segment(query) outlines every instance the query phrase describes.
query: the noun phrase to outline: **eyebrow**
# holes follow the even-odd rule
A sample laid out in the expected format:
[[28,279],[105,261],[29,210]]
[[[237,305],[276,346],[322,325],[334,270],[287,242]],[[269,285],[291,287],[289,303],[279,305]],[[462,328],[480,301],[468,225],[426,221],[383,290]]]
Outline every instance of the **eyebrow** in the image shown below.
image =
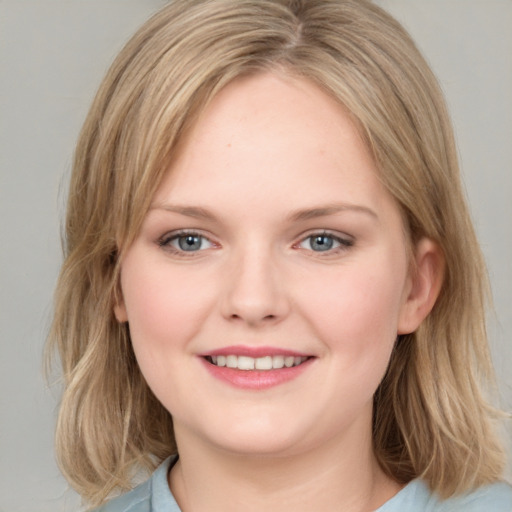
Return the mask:
[[365,206],[359,205],[340,203],[341,204],[336,203],[318,207],[298,210],[289,216],[289,221],[302,221],[327,216],[346,211],[354,211],[368,215],[378,221],[378,216],[375,211]]
[[173,205],[165,203],[154,204],[150,207],[150,211],[159,209],[175,213],[190,217],[195,218],[206,220],[216,220],[216,216],[211,212],[205,208],[193,206],[189,206]]
[[[288,221],[293,222],[303,221],[336,214],[341,212],[350,211],[364,213],[378,221],[378,216],[375,211],[365,206],[345,203],[340,204],[336,203],[298,210],[291,213],[287,218]],[[183,215],[188,217],[212,221],[215,221],[217,218],[210,210],[196,206],[192,206],[174,205],[166,203],[158,203],[151,206],[149,210],[157,210],[159,209]]]

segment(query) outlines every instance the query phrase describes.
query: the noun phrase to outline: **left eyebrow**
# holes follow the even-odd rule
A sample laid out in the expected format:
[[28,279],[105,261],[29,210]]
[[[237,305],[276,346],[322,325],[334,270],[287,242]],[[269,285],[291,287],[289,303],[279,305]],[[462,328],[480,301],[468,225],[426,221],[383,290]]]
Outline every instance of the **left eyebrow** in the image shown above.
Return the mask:
[[311,208],[303,209],[293,212],[289,215],[288,220],[294,222],[307,220],[327,216],[346,211],[353,211],[365,214],[378,221],[378,216],[375,211],[365,206],[350,204],[330,204]]

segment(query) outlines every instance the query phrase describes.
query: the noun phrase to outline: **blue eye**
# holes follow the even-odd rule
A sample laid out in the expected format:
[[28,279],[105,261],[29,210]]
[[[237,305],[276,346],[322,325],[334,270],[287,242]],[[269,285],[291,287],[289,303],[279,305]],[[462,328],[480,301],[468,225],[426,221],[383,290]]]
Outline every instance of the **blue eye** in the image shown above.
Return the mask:
[[201,236],[195,235],[184,235],[176,238],[175,240],[180,249],[184,251],[196,251],[201,249],[203,240]]
[[200,234],[185,232],[164,237],[159,243],[160,247],[168,248],[176,252],[195,252],[210,248],[213,246],[212,242]]
[[332,236],[322,235],[318,235],[309,237],[309,241],[311,249],[315,251],[327,251],[333,248],[336,243]]
[[335,251],[340,248],[346,248],[352,246],[353,242],[352,240],[344,239],[334,235],[325,233],[319,233],[307,237],[299,243],[299,248],[306,249],[316,252],[326,252],[334,250]]

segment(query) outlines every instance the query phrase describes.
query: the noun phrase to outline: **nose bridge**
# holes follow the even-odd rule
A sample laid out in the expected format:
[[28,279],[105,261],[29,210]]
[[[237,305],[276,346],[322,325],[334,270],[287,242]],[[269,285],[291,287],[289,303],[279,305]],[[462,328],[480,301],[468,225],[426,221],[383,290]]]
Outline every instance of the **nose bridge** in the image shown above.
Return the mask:
[[278,321],[286,316],[289,306],[284,279],[279,270],[279,256],[270,245],[254,240],[234,249],[226,275],[223,302],[223,313],[225,317],[246,322],[253,325]]

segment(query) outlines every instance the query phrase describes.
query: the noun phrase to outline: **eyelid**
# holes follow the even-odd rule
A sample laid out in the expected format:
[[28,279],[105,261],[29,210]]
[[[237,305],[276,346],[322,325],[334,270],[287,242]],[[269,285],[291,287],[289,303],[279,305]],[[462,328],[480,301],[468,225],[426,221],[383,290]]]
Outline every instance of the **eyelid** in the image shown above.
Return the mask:
[[[181,257],[191,257],[196,256],[206,250],[212,248],[220,246],[208,236],[201,232],[201,230],[191,229],[180,229],[178,230],[170,231],[159,237],[156,243],[164,250]],[[210,247],[193,251],[187,251],[176,248],[170,243],[181,237],[190,236],[198,237],[209,242]]]
[[[301,235],[300,239],[295,243],[293,247],[299,249],[304,249],[304,250],[319,256],[327,256],[348,250],[348,249],[354,245],[355,241],[354,237],[346,234],[342,234],[337,232],[333,232],[329,230],[324,229],[322,230],[313,230],[305,234]],[[322,236],[331,238],[339,244],[338,246],[324,251],[317,251],[300,247],[302,243],[309,239]]]
[[[201,230],[186,228],[167,232],[157,239],[156,243],[164,250],[180,257],[196,257],[201,253],[208,249],[220,247],[220,244],[214,241],[211,236],[204,234]],[[301,235],[297,242],[293,244],[292,248],[299,249],[312,253],[316,256],[327,256],[343,252],[347,250],[354,245],[355,241],[353,236],[343,233],[335,232],[325,229],[318,229],[307,232]],[[188,251],[174,247],[171,242],[183,236],[193,236],[198,237],[209,242],[210,246],[206,248],[196,250]],[[316,251],[302,247],[301,246],[306,240],[321,236],[332,238],[338,244],[336,247],[330,248],[324,251]]]

